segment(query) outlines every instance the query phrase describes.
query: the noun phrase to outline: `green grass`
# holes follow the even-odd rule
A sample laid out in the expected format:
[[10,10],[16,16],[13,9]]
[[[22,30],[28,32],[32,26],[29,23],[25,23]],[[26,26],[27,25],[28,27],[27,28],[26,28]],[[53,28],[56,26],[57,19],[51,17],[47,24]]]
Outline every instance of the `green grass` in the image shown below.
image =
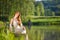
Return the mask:
[[[30,31],[26,25],[26,27],[29,39],[30,40],[44,40],[45,35],[47,35],[44,33],[49,32],[57,32],[57,40],[60,40],[60,37],[58,36],[60,32],[60,26],[59,25],[55,25],[43,26],[45,25],[41,26],[33,26],[33,24]],[[0,32],[0,40],[24,40],[24,35],[20,35],[19,37],[15,37],[14,33],[12,33],[6,28],[4,27],[6,27],[4,23],[2,22],[0,22],[1,23]],[[50,35],[50,34],[49,33],[49,35]]]
[[30,21],[35,22],[49,22],[60,21],[60,19],[33,19]]
[[[48,31],[46,32],[51,31],[58,31],[59,33],[60,29],[60,26],[56,26],[52,25],[54,26],[33,26],[32,25],[31,30],[28,30],[27,26],[26,29],[27,27],[27,31],[29,38],[29,40],[44,40],[44,32]],[[4,32],[4,28],[2,28],[0,34],[0,40],[24,40],[24,35],[20,35],[20,37],[15,37],[15,35],[8,30],[7,29],[7,33]],[[59,40],[60,40],[60,39],[59,38]]]

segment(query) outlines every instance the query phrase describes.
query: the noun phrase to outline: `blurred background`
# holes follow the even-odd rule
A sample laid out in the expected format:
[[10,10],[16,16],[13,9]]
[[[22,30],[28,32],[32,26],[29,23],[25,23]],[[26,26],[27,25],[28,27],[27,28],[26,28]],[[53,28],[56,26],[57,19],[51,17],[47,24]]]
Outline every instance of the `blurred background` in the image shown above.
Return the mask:
[[[8,34],[9,32],[7,31],[9,27],[9,22],[10,22],[10,20],[14,15],[15,14],[15,11],[19,11],[21,13],[21,18],[24,26],[25,25],[27,29],[27,32],[29,36],[29,40],[60,40],[60,0],[0,0],[0,31],[1,33],[0,33],[0,38],[1,40],[7,40],[8,39],[8,40],[14,40],[15,38],[14,38],[13,34],[10,35],[11,34],[7,35],[7,37],[6,37],[6,33]],[[31,22],[30,29],[29,29],[29,26],[28,23],[30,19],[30,22]],[[21,38],[20,40],[23,40],[23,38]],[[5,35],[4,37],[3,35]],[[5,32],[7,32],[5,33]],[[8,38],[8,37],[10,37]],[[10,38],[12,38],[10,39]]]

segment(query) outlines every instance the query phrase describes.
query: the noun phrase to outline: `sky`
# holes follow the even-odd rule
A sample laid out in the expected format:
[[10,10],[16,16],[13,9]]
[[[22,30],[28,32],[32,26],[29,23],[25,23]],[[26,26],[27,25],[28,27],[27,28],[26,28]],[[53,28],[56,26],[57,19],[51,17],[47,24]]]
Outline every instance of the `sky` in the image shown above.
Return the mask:
[[41,0],[35,0],[38,1],[43,1]]
[[38,1],[48,1],[46,0],[35,0]]

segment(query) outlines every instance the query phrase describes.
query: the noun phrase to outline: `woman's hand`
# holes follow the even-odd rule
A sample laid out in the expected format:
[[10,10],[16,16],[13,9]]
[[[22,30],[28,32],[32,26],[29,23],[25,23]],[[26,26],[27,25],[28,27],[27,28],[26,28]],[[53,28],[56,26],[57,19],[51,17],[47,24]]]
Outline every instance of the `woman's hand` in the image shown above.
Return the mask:
[[26,30],[25,26],[23,26],[23,30]]

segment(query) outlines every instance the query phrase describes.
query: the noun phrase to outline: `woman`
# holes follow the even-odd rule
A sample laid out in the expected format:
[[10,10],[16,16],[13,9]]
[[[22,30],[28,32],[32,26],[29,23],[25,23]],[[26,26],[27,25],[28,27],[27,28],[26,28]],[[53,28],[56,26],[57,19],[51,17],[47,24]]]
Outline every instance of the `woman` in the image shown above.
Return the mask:
[[[13,28],[14,26],[14,33],[17,34],[26,34],[26,29],[22,24],[21,17],[19,16],[21,16],[19,12],[16,12],[13,18],[11,19],[10,24],[10,31],[13,31],[12,27]],[[27,35],[25,36],[27,37]],[[28,38],[26,38],[26,39],[27,39]]]

